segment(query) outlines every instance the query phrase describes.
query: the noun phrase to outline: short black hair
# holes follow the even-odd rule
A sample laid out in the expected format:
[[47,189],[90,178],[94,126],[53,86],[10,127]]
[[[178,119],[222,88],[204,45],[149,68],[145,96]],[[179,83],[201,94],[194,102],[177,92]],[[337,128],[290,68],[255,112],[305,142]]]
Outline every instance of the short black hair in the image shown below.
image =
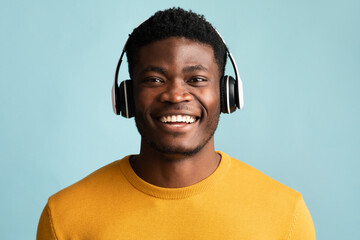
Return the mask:
[[227,56],[226,47],[222,39],[213,26],[206,20],[204,16],[193,12],[191,10],[187,11],[181,8],[172,8],[157,12],[152,16],[136,28],[133,31],[129,36],[125,49],[128,61],[130,78],[132,78],[133,69],[137,59],[136,59],[139,49],[144,46],[153,42],[171,37],[182,37],[202,43],[208,44],[213,48],[215,60],[219,67],[220,76],[224,75]]

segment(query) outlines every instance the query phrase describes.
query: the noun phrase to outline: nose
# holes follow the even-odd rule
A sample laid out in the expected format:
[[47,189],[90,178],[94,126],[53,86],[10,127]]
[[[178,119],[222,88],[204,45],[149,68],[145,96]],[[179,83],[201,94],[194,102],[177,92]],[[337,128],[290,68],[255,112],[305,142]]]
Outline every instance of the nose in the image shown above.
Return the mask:
[[182,80],[177,80],[173,81],[168,81],[165,87],[165,90],[161,93],[160,97],[160,101],[163,102],[177,103],[184,102],[188,102],[193,100],[193,96],[192,95],[189,91],[187,87],[185,82]]

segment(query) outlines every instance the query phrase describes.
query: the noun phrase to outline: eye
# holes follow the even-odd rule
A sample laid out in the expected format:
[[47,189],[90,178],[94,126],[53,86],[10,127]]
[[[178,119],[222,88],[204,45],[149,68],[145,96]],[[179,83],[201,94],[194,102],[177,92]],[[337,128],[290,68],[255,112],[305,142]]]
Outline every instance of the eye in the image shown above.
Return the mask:
[[196,77],[197,78],[193,78],[189,81],[194,82],[201,82],[206,81],[206,80],[202,78]]
[[190,84],[196,86],[203,86],[207,84],[208,80],[206,78],[202,77],[194,77],[188,80],[189,85]]
[[143,82],[161,82],[163,81],[159,78],[155,77],[148,77],[144,79]]
[[142,82],[144,84],[150,86],[154,86],[159,85],[165,82],[164,81],[164,80],[160,78],[156,77],[147,77],[143,79]]

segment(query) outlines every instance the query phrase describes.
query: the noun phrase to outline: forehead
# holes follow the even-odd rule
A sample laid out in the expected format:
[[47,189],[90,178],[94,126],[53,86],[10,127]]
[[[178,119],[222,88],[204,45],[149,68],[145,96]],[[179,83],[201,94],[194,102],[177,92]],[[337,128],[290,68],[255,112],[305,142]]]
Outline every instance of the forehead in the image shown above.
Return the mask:
[[188,64],[205,65],[209,68],[216,71],[219,69],[215,59],[214,51],[211,45],[207,44],[181,37],[171,37],[165,39],[156,41],[148,44],[140,48],[137,55],[137,60],[135,65],[135,69],[146,67],[146,65],[177,65],[179,64],[184,65]]

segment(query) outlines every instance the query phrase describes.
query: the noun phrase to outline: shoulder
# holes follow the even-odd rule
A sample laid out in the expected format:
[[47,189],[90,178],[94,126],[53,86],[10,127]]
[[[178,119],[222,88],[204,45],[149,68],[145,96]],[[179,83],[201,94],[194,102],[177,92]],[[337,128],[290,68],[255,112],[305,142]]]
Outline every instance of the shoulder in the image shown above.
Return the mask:
[[232,180],[234,184],[243,189],[247,189],[253,193],[264,194],[268,197],[278,197],[296,200],[301,198],[301,194],[295,190],[287,186],[272,178],[251,166],[241,161],[231,157],[226,154],[221,152],[222,156],[229,158],[231,163],[228,175],[228,178]]
[[129,157],[128,155],[122,159],[111,163],[95,171],[79,181],[67,187],[56,193],[49,198],[48,204],[51,209],[56,204],[57,208],[66,207],[69,203],[74,204],[77,202],[84,202],[84,200],[96,202],[100,196],[104,196],[105,193],[112,192],[115,188],[119,191],[126,186],[127,182],[124,177],[121,170],[121,166],[123,162],[128,161]]
[[256,215],[256,213],[260,216],[268,216],[270,219],[278,215],[278,219],[282,218],[287,222],[291,221],[291,219],[295,211],[297,205],[299,201],[302,201],[302,195],[295,190],[277,181],[256,169],[243,162],[229,156],[223,153],[221,153],[224,158],[228,158],[230,162],[230,167],[228,173],[224,179],[224,183],[222,184],[222,188],[232,192],[230,197],[232,201],[240,202],[249,209]]
[[[113,196],[124,196],[124,192],[132,188],[125,178],[122,172],[122,167],[130,157],[127,157],[109,164],[97,170],[81,180],[51,196],[42,214],[38,229],[38,233],[39,239],[68,239],[74,233],[78,233],[82,231],[101,215],[110,209],[114,209],[114,207],[122,199],[116,198],[117,201],[113,201]],[[53,238],[47,237],[52,236]],[[42,236],[47,236],[42,238]]]
[[[315,239],[315,233],[312,219],[301,194],[297,191],[277,181],[256,169],[243,162],[229,156],[223,153],[221,153],[224,158],[228,158],[231,164],[227,175],[224,180],[224,185],[221,186],[222,189],[228,189],[227,191],[231,193],[227,201],[236,204],[240,204],[243,210],[241,214],[247,216],[247,221],[256,224],[260,222],[264,223],[263,226],[271,226],[275,232],[281,232],[288,237],[285,239]],[[307,236],[302,238],[299,236]]]

